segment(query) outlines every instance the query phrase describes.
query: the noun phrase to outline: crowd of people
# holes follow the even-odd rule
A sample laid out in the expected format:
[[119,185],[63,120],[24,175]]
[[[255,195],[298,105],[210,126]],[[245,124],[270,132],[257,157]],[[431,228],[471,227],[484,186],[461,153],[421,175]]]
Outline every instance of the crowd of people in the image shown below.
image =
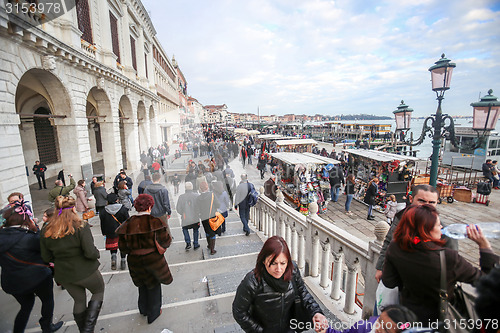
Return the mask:
[[[133,283],[138,289],[138,309],[150,325],[161,315],[162,297],[161,285],[173,283],[173,277],[164,254],[173,241],[168,222],[172,213],[170,194],[162,179],[172,183],[177,199],[175,209],[180,216],[186,251],[201,248],[199,227],[203,227],[209,254],[214,256],[216,239],[226,232],[226,222],[214,229],[210,221],[219,213],[226,219],[232,209],[238,212],[245,235],[250,236],[249,213],[255,188],[244,172],[237,181],[229,162],[239,157],[243,166],[253,165],[252,157],[258,156],[256,165],[262,180],[273,161],[266,146],[256,147],[251,137],[238,144],[233,136],[222,130],[205,130],[179,145],[179,151],[190,150],[199,161],[190,160],[184,175],[176,174],[167,179],[162,173],[168,151],[168,144],[149,149],[142,157],[144,180],[139,183],[137,196],[132,192],[133,180],[121,169],[108,192],[103,181],[94,177],[90,185],[105,242],[104,246],[111,258],[111,270],[128,270]],[[42,301],[40,325],[43,332],[54,332],[63,326],[62,322],[53,323],[54,300],[53,281],[63,286],[74,300],[73,317],[80,332],[93,332],[103,303],[105,287],[99,268],[100,253],[96,247],[85,213],[89,210],[89,193],[84,179],[77,182],[69,175],[70,183],[67,187],[58,179],[47,197],[55,206],[45,211],[40,224],[21,193],[12,193],[8,199],[9,203],[1,212],[4,221],[0,229],[0,261],[3,291],[14,296],[21,307],[14,321],[14,332],[24,332],[36,296]],[[390,226],[377,263],[375,279],[387,288],[396,290],[400,304],[387,304],[367,320],[359,322],[343,332],[384,332],[399,333],[419,323],[429,323],[439,320],[440,252],[446,257],[446,284],[450,302],[456,282],[478,283],[480,294],[476,303],[477,311],[482,319],[498,319],[487,305],[499,301],[485,296],[493,289],[498,293],[499,257],[492,252],[491,245],[480,228],[472,225],[467,228],[468,238],[479,245],[480,259],[478,269],[458,254],[456,241],[443,237],[437,208],[438,195],[434,186],[420,185],[413,188],[406,209],[397,212],[396,205],[390,203],[385,213]],[[257,257],[255,266],[243,279],[237,289],[232,306],[233,317],[245,332],[286,332],[301,331],[305,322],[317,332],[337,333],[342,331],[333,326],[307,289],[297,266],[292,260],[286,241],[277,235],[267,239]],[[351,215],[350,207],[354,193],[355,176],[347,173],[347,165],[343,156],[334,156],[342,161],[329,176],[332,201],[338,202],[342,186],[346,194],[345,213]],[[369,205],[368,220],[372,219],[372,198],[377,194],[377,181],[374,177],[369,186],[364,200]],[[44,178],[39,177],[39,186],[45,187]],[[184,192],[180,195],[179,186],[184,183]],[[317,152],[332,156],[325,151]]]

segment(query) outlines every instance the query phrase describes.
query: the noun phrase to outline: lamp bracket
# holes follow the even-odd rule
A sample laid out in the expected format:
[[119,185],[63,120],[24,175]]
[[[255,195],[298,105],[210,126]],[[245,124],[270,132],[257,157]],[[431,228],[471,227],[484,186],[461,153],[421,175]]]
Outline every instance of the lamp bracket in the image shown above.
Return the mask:
[[449,139],[453,146],[459,149],[470,150],[474,150],[483,146],[485,142],[486,134],[487,130],[482,130],[474,129],[477,135],[474,141],[469,145],[460,145],[456,138],[453,119],[447,115],[443,115],[443,124],[447,119],[450,123],[446,126],[443,126],[443,130],[442,137]]
[[[424,123],[420,137],[416,140],[410,140],[406,139],[408,131],[410,130],[402,131],[405,135],[405,139],[401,140],[404,144],[411,146],[416,146],[422,144],[425,139],[426,135],[428,135],[431,139],[432,137],[432,132],[431,132],[434,125],[434,120],[433,116],[430,116],[425,119]],[[430,125],[427,123],[431,122],[431,124]]]

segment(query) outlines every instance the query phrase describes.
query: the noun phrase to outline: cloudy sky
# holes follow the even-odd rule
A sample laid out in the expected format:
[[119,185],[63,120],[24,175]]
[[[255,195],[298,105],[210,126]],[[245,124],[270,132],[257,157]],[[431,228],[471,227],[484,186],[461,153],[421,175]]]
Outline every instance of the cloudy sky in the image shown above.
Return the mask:
[[476,0],[397,0],[375,1],[349,0],[332,1],[314,0],[142,0],[152,19],[159,38],[169,57],[175,56],[188,82],[188,93],[203,104],[227,104],[231,112],[256,112],[259,106],[261,115],[295,113],[336,115],[365,113],[391,116],[402,99],[415,110],[414,116],[425,116],[435,112],[437,103],[431,87],[429,69],[443,53],[457,65],[453,74],[451,89],[444,95],[443,112],[454,115],[472,115],[471,102],[475,102],[491,88],[496,96],[500,96],[500,1]]

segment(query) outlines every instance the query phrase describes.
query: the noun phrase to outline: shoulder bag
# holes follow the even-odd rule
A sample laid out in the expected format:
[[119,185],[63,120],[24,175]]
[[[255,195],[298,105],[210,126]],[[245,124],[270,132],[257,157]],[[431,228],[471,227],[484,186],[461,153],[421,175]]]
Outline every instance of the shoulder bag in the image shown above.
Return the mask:
[[[294,290],[295,294],[294,303],[292,307],[292,318],[296,319],[296,323],[302,323],[295,328],[295,332],[301,332],[307,329],[305,327],[313,327],[312,317],[309,312],[304,305],[295,281],[295,277],[293,275],[291,280]],[[300,329],[297,327],[302,327],[305,329]],[[306,323],[310,323],[309,325]]]
[[439,332],[460,333],[466,333],[470,332],[470,322],[475,323],[479,318],[474,308],[474,303],[470,296],[463,291],[461,285],[456,285],[454,289],[454,295],[455,299],[452,305],[448,300],[446,277],[446,260],[444,250],[439,251],[440,259],[440,267],[441,271],[440,278],[440,295]]
[[[219,212],[217,211],[215,214],[215,216],[211,218],[209,218],[209,224],[212,230],[215,231],[220,227],[225,220],[224,216]],[[212,196],[210,210],[209,215],[212,211],[213,202],[214,198],[214,194],[212,192]]]
[[82,214],[82,218],[85,220],[87,220],[94,217],[95,215],[94,211],[92,210],[88,210]]

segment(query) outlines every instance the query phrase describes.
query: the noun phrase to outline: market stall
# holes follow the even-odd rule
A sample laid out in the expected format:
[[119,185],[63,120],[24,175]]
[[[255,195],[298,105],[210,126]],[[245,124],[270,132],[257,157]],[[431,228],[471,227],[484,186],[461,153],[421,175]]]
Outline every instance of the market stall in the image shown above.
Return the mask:
[[298,139],[294,139],[282,140],[276,140],[276,144],[278,152],[295,152],[297,153],[312,152],[313,146],[318,145],[316,141],[312,139]]
[[376,177],[380,180],[379,187],[379,195],[376,200],[376,204],[375,209],[382,210],[385,205],[385,199],[391,195],[395,195],[397,203],[403,203],[409,189],[411,183],[412,171],[418,158],[409,156],[395,154],[373,150],[355,149],[345,149],[344,152],[349,154],[349,172],[354,174],[356,181],[356,185],[354,198],[363,201],[368,182]]
[[309,203],[314,202],[318,203],[319,211],[321,213],[326,211],[326,203],[330,196],[330,184],[328,180],[329,172],[334,165],[341,163],[336,160],[312,154],[305,154],[289,152],[270,153],[270,155],[277,161],[276,183],[284,195],[287,201],[299,209],[304,215],[308,214]]

